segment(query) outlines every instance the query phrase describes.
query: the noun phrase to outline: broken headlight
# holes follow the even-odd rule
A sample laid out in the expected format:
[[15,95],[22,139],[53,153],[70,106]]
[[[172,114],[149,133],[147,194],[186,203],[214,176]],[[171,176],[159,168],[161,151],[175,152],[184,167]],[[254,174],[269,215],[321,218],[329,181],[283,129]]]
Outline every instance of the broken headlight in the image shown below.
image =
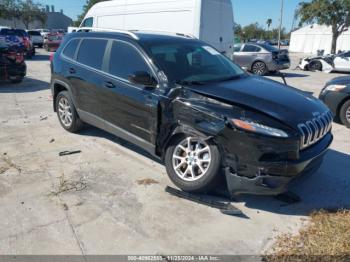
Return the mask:
[[232,122],[234,126],[238,128],[246,131],[265,135],[270,136],[284,138],[288,137],[288,135],[285,131],[275,128],[271,127],[258,123],[246,120],[235,119],[231,119]]
[[326,91],[340,91],[347,87],[347,85],[343,85],[333,84],[328,86],[323,90]]

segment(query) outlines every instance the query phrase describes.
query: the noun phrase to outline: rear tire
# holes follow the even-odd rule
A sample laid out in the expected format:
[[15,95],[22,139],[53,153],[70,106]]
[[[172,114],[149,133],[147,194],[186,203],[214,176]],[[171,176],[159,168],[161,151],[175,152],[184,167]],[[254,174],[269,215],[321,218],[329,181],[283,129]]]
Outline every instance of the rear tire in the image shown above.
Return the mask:
[[166,151],[165,158],[165,163],[167,172],[170,179],[175,185],[184,191],[198,193],[207,192],[214,188],[218,184],[220,175],[221,159],[219,149],[212,141],[205,141],[200,137],[181,135],[182,136],[175,137]]
[[268,72],[267,67],[265,63],[260,61],[258,61],[253,64],[251,69],[252,73],[256,75],[263,76]]
[[339,113],[339,116],[342,123],[343,124],[348,128],[350,128],[350,100],[347,100],[342,106]]
[[72,100],[68,92],[66,91],[62,91],[57,95],[56,100],[56,110],[58,118],[62,127],[66,130],[73,133],[77,133],[82,127],[83,123],[79,117],[76,110]]

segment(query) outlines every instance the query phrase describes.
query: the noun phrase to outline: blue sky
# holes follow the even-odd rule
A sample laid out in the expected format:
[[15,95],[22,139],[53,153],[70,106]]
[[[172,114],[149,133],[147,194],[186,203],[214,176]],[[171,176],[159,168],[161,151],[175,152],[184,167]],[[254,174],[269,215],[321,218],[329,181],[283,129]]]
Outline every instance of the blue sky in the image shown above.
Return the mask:
[[[271,18],[273,21],[272,27],[277,27],[279,23],[280,7],[281,0],[233,0],[234,9],[235,21],[240,24],[245,25],[252,23],[257,22],[265,26],[267,18]],[[86,0],[37,0],[45,5],[55,5],[56,10],[63,9],[65,14],[69,16],[74,19],[81,13],[82,7]],[[283,25],[288,30],[290,30],[292,25],[294,13],[295,10],[301,0],[285,0],[284,17]]]

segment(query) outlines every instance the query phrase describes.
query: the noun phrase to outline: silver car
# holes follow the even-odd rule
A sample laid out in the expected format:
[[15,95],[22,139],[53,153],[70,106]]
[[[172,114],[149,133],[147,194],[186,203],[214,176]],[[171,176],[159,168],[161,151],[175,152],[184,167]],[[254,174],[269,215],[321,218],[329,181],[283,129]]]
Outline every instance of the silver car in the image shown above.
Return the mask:
[[247,43],[245,44],[241,44],[235,45],[234,56],[234,62],[241,66],[243,68],[257,75],[264,75],[269,72],[273,72],[290,68],[290,59],[287,50],[280,50],[274,47],[267,44]]

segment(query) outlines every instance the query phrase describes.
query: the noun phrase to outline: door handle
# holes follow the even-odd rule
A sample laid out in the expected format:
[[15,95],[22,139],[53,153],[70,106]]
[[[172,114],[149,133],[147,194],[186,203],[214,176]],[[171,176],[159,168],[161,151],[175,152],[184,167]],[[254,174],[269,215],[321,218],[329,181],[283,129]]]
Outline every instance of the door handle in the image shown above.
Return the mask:
[[115,85],[111,82],[105,82],[104,85],[106,88],[115,88]]
[[74,68],[70,68],[69,71],[69,73],[74,74],[76,73],[76,70]]

